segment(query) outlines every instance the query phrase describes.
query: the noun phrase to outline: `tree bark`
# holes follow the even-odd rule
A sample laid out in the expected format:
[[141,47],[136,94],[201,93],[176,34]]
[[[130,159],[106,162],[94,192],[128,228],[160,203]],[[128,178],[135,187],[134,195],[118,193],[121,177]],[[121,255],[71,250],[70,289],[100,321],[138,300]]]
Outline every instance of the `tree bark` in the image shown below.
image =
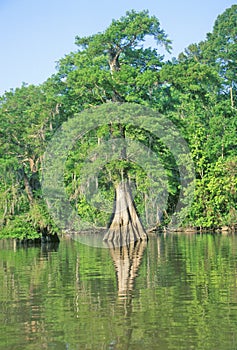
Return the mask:
[[109,51],[109,61],[110,71],[113,76],[113,72],[118,71],[120,68],[119,57],[122,52],[122,49],[118,47],[116,48],[111,48]]
[[104,241],[112,242],[116,246],[124,246],[136,241],[147,240],[147,234],[143,226],[137,213],[136,208],[134,203],[129,185],[126,180],[119,183],[116,188],[116,196],[114,213],[109,229],[104,237]]
[[23,179],[24,183],[25,189],[30,205],[33,205],[34,201],[34,198],[31,186],[28,178],[23,168],[22,170]]

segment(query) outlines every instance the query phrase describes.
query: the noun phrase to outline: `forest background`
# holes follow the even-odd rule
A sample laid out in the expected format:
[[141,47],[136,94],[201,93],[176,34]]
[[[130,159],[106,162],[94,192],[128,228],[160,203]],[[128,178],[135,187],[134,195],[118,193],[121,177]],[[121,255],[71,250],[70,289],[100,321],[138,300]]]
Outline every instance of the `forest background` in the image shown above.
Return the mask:
[[[2,237],[38,237],[42,232],[55,233],[59,230],[49,213],[41,188],[42,165],[46,148],[60,126],[87,109],[109,104],[124,103],[134,103],[148,108],[164,116],[175,125],[188,145],[195,167],[195,184],[194,197],[191,204],[185,212],[180,213],[182,220],[182,228],[214,229],[235,228],[237,223],[237,156],[236,152],[237,138],[237,99],[236,95],[237,51],[237,5],[233,5],[217,17],[212,32],[208,33],[204,41],[192,44],[175,58],[167,61],[159,50],[163,47],[169,52],[172,43],[160,25],[159,19],[145,11],[130,11],[118,20],[114,20],[104,32],[85,37],[76,37],[77,50],[66,55],[58,61],[57,72],[40,85],[23,85],[2,95],[0,101],[0,221]],[[111,127],[107,124],[92,131],[79,140],[70,152],[65,165],[65,186],[70,202],[81,218],[82,224],[90,222],[91,227],[104,227],[109,223],[111,212],[100,210],[100,204],[107,202],[112,205],[114,196],[114,183],[121,169],[126,169],[129,178],[136,188],[135,203],[144,224],[162,229],[168,225],[175,209],[180,190],[180,180],[176,162],[167,148],[157,138],[143,130],[138,130],[130,125],[123,125],[126,137],[136,140],[160,157],[167,183],[168,199],[165,209],[161,207],[158,199],[162,192],[158,186],[154,199],[150,197],[149,191],[150,181],[143,169],[129,160],[128,156],[114,162],[108,162],[95,177],[88,175],[85,159],[90,161],[90,170],[93,176],[93,162],[88,158],[93,149],[107,140],[111,132]],[[92,191],[89,202],[85,190],[91,186],[91,181],[100,191]],[[150,208],[157,215],[149,217]]]

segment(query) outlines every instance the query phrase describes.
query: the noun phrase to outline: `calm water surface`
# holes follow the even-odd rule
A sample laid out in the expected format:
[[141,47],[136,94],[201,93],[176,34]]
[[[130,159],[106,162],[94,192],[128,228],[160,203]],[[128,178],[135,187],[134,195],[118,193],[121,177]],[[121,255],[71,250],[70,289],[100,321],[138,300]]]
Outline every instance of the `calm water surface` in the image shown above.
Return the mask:
[[58,247],[16,247],[12,241],[0,241],[0,349],[8,350],[53,349],[57,350],[66,349],[124,350],[128,349],[161,350],[175,349],[216,350],[237,350],[237,235],[226,236],[209,234],[201,235],[175,235],[152,236],[147,245],[140,244],[119,250],[90,247],[71,239],[62,239]]

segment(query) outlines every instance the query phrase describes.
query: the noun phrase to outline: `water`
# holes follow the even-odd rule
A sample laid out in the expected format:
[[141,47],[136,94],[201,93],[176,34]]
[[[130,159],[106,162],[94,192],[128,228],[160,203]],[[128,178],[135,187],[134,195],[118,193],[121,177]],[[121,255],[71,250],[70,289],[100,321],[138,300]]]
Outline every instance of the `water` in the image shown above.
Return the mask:
[[151,237],[147,245],[142,244],[119,250],[90,247],[70,239],[62,239],[59,246],[37,247],[16,247],[12,241],[0,241],[0,349],[8,350],[53,349],[57,350],[66,349],[124,350],[129,349],[140,350],[153,349],[164,350],[175,349],[192,350],[233,350],[237,349],[237,235],[193,235],[171,234]]

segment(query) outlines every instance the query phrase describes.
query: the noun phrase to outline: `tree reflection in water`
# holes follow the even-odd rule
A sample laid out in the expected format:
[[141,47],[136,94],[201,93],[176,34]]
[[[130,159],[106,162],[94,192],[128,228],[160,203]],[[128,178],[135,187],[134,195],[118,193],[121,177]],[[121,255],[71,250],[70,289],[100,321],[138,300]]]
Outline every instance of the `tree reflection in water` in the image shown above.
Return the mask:
[[116,270],[117,281],[118,285],[118,293],[119,297],[125,297],[129,295],[133,289],[134,280],[137,275],[140,264],[142,260],[143,253],[147,245],[147,241],[134,241],[130,245],[126,245],[118,247],[114,246],[112,242],[107,242],[106,244],[110,251],[111,256],[113,260]]
[[109,350],[118,349],[129,350],[132,339],[133,328],[132,325],[131,318],[133,310],[132,296],[132,292],[134,287],[134,283],[135,279],[138,274],[138,270],[141,263],[144,251],[147,245],[147,241],[139,240],[123,246],[114,246],[112,242],[107,242],[105,243],[109,250],[115,266],[116,272],[118,292],[118,302],[116,310],[117,317],[121,318],[121,322],[123,323],[123,332],[118,336],[116,338],[112,339],[109,345]]

